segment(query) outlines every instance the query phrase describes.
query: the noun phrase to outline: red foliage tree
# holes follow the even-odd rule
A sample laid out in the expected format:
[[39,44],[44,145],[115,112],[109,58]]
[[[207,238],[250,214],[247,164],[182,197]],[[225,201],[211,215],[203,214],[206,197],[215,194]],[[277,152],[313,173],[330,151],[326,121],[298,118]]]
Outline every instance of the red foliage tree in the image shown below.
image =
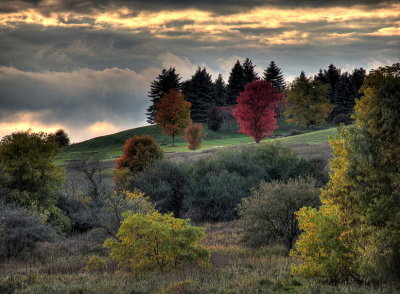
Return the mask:
[[203,139],[205,135],[203,127],[204,126],[200,123],[196,123],[194,124],[190,124],[185,130],[185,139],[189,144],[188,148],[191,150],[195,150],[201,147],[201,144]]
[[233,110],[233,114],[238,122],[240,127],[239,131],[252,137],[256,143],[272,134],[273,130],[276,129],[276,114],[275,110],[277,107],[278,103],[284,96],[278,92],[278,89],[274,88],[269,81],[259,80],[247,84],[244,91],[239,96],[237,100],[238,103]]

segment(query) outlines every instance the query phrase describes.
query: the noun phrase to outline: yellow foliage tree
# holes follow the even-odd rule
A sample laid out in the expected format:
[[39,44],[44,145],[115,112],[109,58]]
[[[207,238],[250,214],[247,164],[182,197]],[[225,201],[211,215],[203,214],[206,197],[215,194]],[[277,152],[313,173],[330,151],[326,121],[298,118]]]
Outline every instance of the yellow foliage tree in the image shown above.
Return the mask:
[[117,234],[118,240],[112,239],[107,239],[104,244],[105,247],[111,249],[110,257],[118,261],[121,268],[129,268],[136,272],[155,270],[164,270],[174,268],[186,263],[207,263],[209,255],[207,250],[198,243],[204,238],[204,229],[190,226],[189,220],[175,218],[170,214],[162,214],[158,212],[148,214],[125,214],[125,218]]

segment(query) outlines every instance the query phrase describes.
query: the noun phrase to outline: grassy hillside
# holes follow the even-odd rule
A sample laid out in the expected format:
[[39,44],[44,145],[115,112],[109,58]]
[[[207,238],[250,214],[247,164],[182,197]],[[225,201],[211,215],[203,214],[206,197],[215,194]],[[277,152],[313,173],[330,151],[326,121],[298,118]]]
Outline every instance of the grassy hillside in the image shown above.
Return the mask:
[[[188,151],[187,145],[182,136],[176,139],[176,147],[171,147],[171,138],[162,134],[161,128],[153,125],[131,129],[113,134],[99,137],[71,145],[63,149],[56,159],[56,163],[62,163],[66,161],[75,159],[80,152],[89,151],[101,152],[105,159],[111,159],[119,156],[122,152],[122,148],[125,141],[133,136],[151,135],[161,145],[165,152],[177,152]],[[336,128],[329,124],[321,125],[312,132],[306,133],[306,129],[300,127],[287,124],[283,119],[278,119],[278,128],[274,133],[273,137],[262,141],[278,140],[283,143],[294,144],[320,144],[326,142],[330,136],[336,132]],[[207,134],[203,142],[202,147],[199,151],[207,149],[253,142],[251,138],[234,130],[227,132],[216,132],[206,129]],[[277,138],[280,136],[286,136],[282,138]]]

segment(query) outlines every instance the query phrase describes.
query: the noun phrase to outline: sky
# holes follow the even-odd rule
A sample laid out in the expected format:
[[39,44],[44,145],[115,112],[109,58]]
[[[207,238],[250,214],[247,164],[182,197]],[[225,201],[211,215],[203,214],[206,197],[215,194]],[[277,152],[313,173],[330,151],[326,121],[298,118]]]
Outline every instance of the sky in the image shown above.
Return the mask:
[[282,70],[287,80],[291,82],[303,69],[309,77],[332,63],[348,72],[360,66],[368,70],[400,61],[400,1],[354,0],[218,0],[144,0],[0,0],[0,138],[13,132],[30,128],[34,131],[53,132],[62,127],[69,134],[71,141],[75,142],[140,126],[146,125],[145,112],[150,103],[147,94],[150,84],[165,67],[175,67],[183,81],[190,78],[197,66],[206,67],[214,80],[220,72],[226,82],[234,62],[248,57],[253,61],[260,76],[272,59]]

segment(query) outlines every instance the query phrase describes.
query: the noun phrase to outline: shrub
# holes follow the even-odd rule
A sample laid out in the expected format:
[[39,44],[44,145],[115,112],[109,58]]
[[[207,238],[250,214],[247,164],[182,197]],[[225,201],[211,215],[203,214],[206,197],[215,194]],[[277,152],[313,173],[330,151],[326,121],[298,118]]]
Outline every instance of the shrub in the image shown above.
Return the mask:
[[94,255],[89,257],[88,257],[86,265],[84,268],[85,271],[104,271],[107,267],[107,260],[103,257],[102,257]]
[[117,161],[116,164],[117,169],[129,168],[131,172],[139,172],[143,171],[145,167],[158,160],[162,159],[163,155],[163,152],[159,144],[157,144],[153,138],[149,136],[134,136],[126,141],[124,146],[123,153]]
[[170,161],[159,161],[151,167],[147,169],[138,177],[132,178],[129,187],[131,191],[136,187],[150,196],[151,200],[155,205],[158,210],[164,213],[169,212],[173,212],[176,217],[180,217],[183,209],[184,192],[184,188],[189,177],[185,167],[181,164]]
[[204,237],[204,229],[190,226],[189,220],[174,218],[171,213],[163,215],[158,212],[150,214],[126,214],[117,235],[118,240],[112,239],[107,239],[104,244],[105,247],[111,249],[110,257],[118,261],[120,267],[126,267],[132,269],[135,273],[143,271],[172,269],[186,263],[200,263],[207,262],[209,255],[208,251],[198,244]]
[[348,125],[352,124],[353,122],[352,117],[351,119],[351,114],[346,114],[343,113],[336,115],[334,119],[333,118],[333,123],[337,125],[343,124]]
[[242,240],[247,246],[254,247],[258,247],[275,243],[283,243],[289,252],[292,247],[299,234],[299,230],[295,214],[298,210],[304,206],[310,206],[315,207],[320,204],[319,197],[319,190],[315,185],[315,180],[310,178],[305,179],[301,178],[289,179],[286,183],[276,181],[269,183],[262,183],[258,189],[252,191],[252,196],[243,199],[241,204],[238,206],[239,214],[241,218]]
[[6,205],[0,204],[0,257],[3,258],[14,257],[30,254],[36,249],[37,242],[52,241],[56,235],[54,229],[46,223],[45,219],[38,214],[32,211],[26,209],[18,208]]
[[196,123],[189,125],[185,130],[185,139],[189,144],[188,148],[191,150],[195,150],[201,147],[201,144],[205,135],[202,124],[200,123]]
[[221,110],[217,106],[213,106],[209,112],[208,115],[208,128],[213,131],[218,131],[220,128],[223,121],[223,114]]

